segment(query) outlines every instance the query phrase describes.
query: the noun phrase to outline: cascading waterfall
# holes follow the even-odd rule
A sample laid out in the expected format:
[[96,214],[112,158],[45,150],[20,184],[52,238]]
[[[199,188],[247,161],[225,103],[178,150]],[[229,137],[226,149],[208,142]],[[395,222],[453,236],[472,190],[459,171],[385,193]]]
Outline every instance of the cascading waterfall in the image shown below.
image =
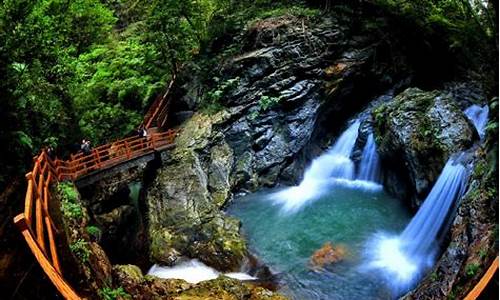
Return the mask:
[[350,157],[356,141],[360,124],[360,120],[355,120],[342,134],[338,139],[332,148],[322,155],[315,159],[313,161],[304,174],[302,182],[298,185],[270,195],[271,199],[283,204],[283,210],[288,211],[296,211],[307,202],[318,198],[325,193],[332,182],[332,178],[351,180],[355,177],[355,169],[354,164]]
[[367,249],[369,262],[366,267],[371,270],[378,270],[387,281],[395,294],[399,294],[409,289],[434,262],[438,249],[438,237],[456,200],[461,196],[464,190],[467,176],[465,167],[449,159],[437,181],[415,216],[399,236],[394,236],[384,233],[378,233],[368,245]]
[[484,137],[484,133],[485,127],[488,121],[489,108],[487,104],[482,107],[478,105],[474,104],[469,107],[464,111],[466,115],[471,121],[475,127],[481,139]]
[[365,145],[363,150],[362,157],[360,164],[359,171],[357,178],[363,180],[374,182],[380,182],[380,161],[379,156],[376,150],[376,144],[374,138],[373,133],[370,133],[368,137]]

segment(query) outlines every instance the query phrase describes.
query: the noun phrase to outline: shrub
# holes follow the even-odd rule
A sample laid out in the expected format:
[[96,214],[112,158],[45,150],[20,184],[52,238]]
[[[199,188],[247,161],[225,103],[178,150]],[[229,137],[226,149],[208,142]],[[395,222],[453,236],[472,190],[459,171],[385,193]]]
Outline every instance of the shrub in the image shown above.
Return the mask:
[[100,288],[99,295],[105,300],[115,300],[119,298],[131,299],[131,296],[126,292],[124,290],[121,286],[115,289],[113,289],[109,287],[105,287],[101,289]]
[[275,106],[280,102],[281,98],[281,97],[268,96],[264,95],[265,96],[261,96],[260,100],[258,102],[259,106],[261,111],[265,111]]
[[86,241],[82,239],[78,239],[69,246],[71,251],[72,252],[83,262],[88,262],[88,260],[90,256],[90,250],[88,249],[88,245]]
[[101,229],[95,226],[87,226],[86,229],[87,233],[95,240],[98,241],[101,239],[102,233]]
[[222,110],[223,106],[220,102],[221,100],[228,91],[232,89],[238,84],[240,77],[231,78],[221,82],[218,77],[213,77],[213,81],[217,83],[216,87],[208,92],[204,100],[206,100],[202,104],[202,108],[205,113],[209,114],[213,114],[221,110]]
[[465,270],[466,275],[470,277],[472,277],[477,274],[478,270],[479,272],[480,265],[475,263],[471,263],[471,264],[466,265]]
[[72,184],[67,182],[63,182],[58,185],[57,189],[62,198],[61,203],[61,209],[64,216],[73,219],[79,219],[83,217],[83,210],[81,205],[78,201],[78,194],[75,188]]

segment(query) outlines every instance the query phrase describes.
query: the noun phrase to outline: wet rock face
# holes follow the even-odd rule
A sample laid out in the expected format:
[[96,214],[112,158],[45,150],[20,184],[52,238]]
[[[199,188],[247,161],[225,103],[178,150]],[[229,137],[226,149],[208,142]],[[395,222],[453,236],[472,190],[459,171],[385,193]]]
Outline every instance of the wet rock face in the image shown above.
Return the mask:
[[[153,181],[147,188],[147,196],[149,223],[149,237],[151,245],[151,259],[161,264],[172,265],[182,256],[195,257],[207,264],[222,271],[236,271],[246,254],[246,244],[239,234],[240,222],[232,218],[224,215],[220,210],[230,194],[229,172],[233,164],[232,151],[226,143],[211,144],[212,124],[217,118],[212,119],[202,115],[195,115],[187,123],[177,139],[177,147],[163,163],[162,167],[158,171]],[[212,151],[202,154],[198,152],[206,147]],[[220,118],[225,118],[221,113]]]
[[113,280],[116,285],[120,286],[134,299],[219,299],[235,300],[254,299],[283,300],[287,298],[261,287],[239,281],[225,276],[221,276],[216,279],[201,282],[197,284],[192,284],[180,279],[163,279],[153,276],[148,275],[144,276],[139,268],[133,265],[117,265],[113,267]]
[[[194,111],[193,115],[181,124],[181,129],[176,141],[176,147],[147,188],[147,197],[152,261],[164,264],[174,264],[180,256],[194,257],[219,270],[233,270],[238,268],[247,252],[245,243],[239,234],[239,223],[220,212],[235,191],[253,191],[262,186],[273,186],[279,183],[296,183],[310,160],[328,144],[347,119],[371,99],[372,95],[395,83],[395,72],[383,68],[387,61],[373,60],[379,40],[375,37],[359,36],[355,38],[348,36],[349,29],[334,18],[326,17],[307,19],[286,16],[258,21],[236,40],[243,51],[226,59],[212,75],[218,78],[202,80],[203,76],[187,70],[183,76],[186,82],[172,105],[180,111]],[[219,112],[205,112],[202,105],[213,100],[220,107]],[[398,69],[400,65],[392,63],[393,69]]]
[[444,92],[435,91],[431,92],[425,92],[416,88],[410,88],[400,94],[392,101],[378,107],[373,112],[376,139],[384,167],[388,172],[386,179],[386,185],[393,194],[406,199],[410,198],[412,207],[417,208],[431,189],[433,183],[439,175],[447,159],[453,154],[466,149],[471,146],[477,136],[472,126],[455,102],[452,96]]

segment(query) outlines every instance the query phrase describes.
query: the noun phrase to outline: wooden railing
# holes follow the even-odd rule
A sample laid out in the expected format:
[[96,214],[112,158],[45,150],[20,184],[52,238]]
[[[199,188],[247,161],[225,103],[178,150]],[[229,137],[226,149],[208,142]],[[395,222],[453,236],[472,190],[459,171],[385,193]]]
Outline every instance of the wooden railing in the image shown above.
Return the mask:
[[57,170],[45,151],[35,158],[33,170],[26,175],[27,183],[27,187],[24,212],[18,215],[14,218],[14,222],[20,230],[30,249],[44,271],[62,295],[68,299],[80,299],[79,297],[66,281],[64,280],[57,252],[55,240],[55,234],[57,232],[49,212],[49,203],[51,198],[50,189],[51,184],[58,181]]
[[57,160],[53,161],[44,150],[34,160],[34,165],[32,171],[26,174],[27,186],[24,211],[14,218],[14,222],[18,227],[39,264],[61,294],[67,299],[81,299],[64,278],[56,247],[56,236],[58,232],[50,215],[51,192],[51,184],[64,180],[75,180],[92,172],[112,167],[135,158],[157,151],[163,150],[174,143],[176,131],[171,130],[164,132],[154,133],[147,137],[130,137],[94,148],[88,156],[80,153],[71,157],[68,161]]
[[499,266],[499,258],[498,255],[485,273],[480,280],[464,299],[465,300],[474,300],[478,298],[482,293],[494,275],[498,270]]
[[69,179],[74,180],[93,171],[109,168],[115,165],[152,152],[156,150],[160,150],[169,145],[173,144],[175,137],[175,133],[172,129],[165,132],[153,133],[147,137],[142,137],[136,136],[123,139],[92,149],[90,154],[86,155],[82,153],[72,156],[70,161],[60,166],[58,160],[56,162],[59,180]]
[[158,96],[149,108],[144,117],[144,122],[140,125],[148,129],[154,127],[162,128],[165,125],[168,114],[168,110],[170,102],[169,94],[176,78],[176,73],[174,73],[170,82],[167,87],[166,91]]

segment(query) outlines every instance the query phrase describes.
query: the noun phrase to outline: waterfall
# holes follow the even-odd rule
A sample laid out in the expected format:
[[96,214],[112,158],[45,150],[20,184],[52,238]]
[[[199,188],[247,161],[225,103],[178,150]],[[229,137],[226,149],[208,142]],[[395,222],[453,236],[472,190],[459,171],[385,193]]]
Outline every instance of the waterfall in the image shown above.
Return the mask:
[[484,130],[486,125],[488,121],[488,116],[489,110],[488,105],[483,105],[485,106],[481,107],[478,105],[474,104],[467,108],[464,112],[470,121],[472,122],[476,129],[481,139],[484,137]]
[[332,148],[325,153],[314,160],[306,171],[302,183],[325,180],[331,177],[338,178],[353,179],[354,175],[354,164],[350,158],[353,149],[357,138],[360,123],[357,119],[338,139]]
[[465,167],[449,159],[433,188],[416,214],[404,230],[399,236],[394,236],[384,233],[378,233],[368,245],[367,251],[369,258],[368,269],[376,269],[389,283],[395,294],[400,294],[410,288],[434,262],[435,257],[438,251],[438,237],[446,221],[455,202],[463,193],[466,181],[466,171]]
[[375,144],[373,133],[370,133],[367,139],[367,141],[363,150],[362,157],[360,164],[359,172],[357,178],[363,180],[374,182],[380,182],[380,162],[378,154],[376,150],[376,142]]
[[314,160],[304,173],[304,177],[301,183],[297,186],[291,187],[279,192],[270,195],[270,198],[278,203],[283,204],[284,211],[296,211],[307,202],[318,198],[325,193],[332,182],[332,178],[351,180],[354,178],[355,167],[353,162],[350,157],[356,141],[360,124],[360,120],[355,120],[341,135],[337,140],[331,149]]

